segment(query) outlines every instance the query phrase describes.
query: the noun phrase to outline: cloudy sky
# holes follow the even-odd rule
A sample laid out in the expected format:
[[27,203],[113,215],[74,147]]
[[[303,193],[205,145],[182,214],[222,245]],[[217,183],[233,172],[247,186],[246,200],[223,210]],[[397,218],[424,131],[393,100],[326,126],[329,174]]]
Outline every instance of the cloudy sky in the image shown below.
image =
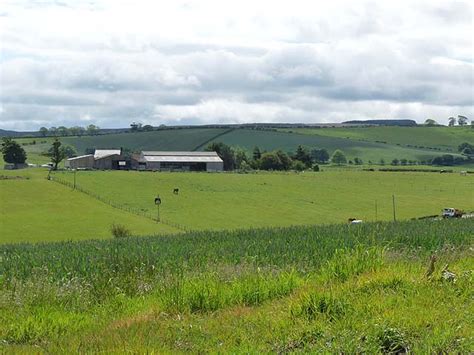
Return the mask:
[[1,0],[0,8],[0,129],[30,130],[45,126],[97,124],[101,127],[127,127],[132,120],[152,124],[188,124],[266,122],[338,122],[350,119],[391,118],[413,118],[420,122],[431,117],[445,124],[449,116],[461,114],[474,118],[473,1],[355,1],[275,1],[220,1],[20,0]]

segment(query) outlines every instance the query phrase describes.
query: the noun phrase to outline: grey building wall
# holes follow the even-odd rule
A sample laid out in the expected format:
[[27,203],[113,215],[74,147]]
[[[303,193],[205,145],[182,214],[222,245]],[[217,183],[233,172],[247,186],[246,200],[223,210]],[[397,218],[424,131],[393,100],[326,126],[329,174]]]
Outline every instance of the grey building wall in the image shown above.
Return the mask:
[[90,156],[85,156],[77,159],[69,160],[66,161],[65,166],[70,168],[73,169],[90,169],[94,168],[94,159],[93,155],[88,155]]
[[210,163],[206,163],[206,170],[209,171],[223,171],[223,162],[208,162]]
[[120,155],[110,155],[112,156],[107,156],[103,158],[97,159],[95,160],[94,164],[94,168],[96,169],[107,170],[114,169],[114,161],[116,165],[117,164],[121,157]]

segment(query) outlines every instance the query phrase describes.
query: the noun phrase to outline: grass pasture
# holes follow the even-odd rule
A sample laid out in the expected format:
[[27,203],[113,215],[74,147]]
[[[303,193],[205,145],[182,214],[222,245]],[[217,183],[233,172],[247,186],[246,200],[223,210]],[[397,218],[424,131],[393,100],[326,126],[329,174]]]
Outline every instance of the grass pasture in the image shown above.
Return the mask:
[[[442,208],[451,206],[467,210],[474,210],[474,177],[469,175],[410,172],[373,172],[330,169],[319,173],[267,173],[245,174],[167,173],[108,171],[77,172],[77,185],[115,202],[151,213],[155,213],[154,197],[159,194],[162,198],[161,215],[163,219],[190,229],[224,229],[338,223],[343,223],[352,217],[368,221],[393,219],[392,194],[396,194],[396,218],[401,220],[430,215],[439,214]],[[55,176],[72,182],[73,175],[69,172],[58,172]],[[179,188],[179,195],[173,195],[173,188]]]
[[113,208],[88,196],[55,183],[46,180],[47,173],[46,169],[30,169],[19,171],[3,171],[0,175],[10,177],[20,177],[10,179],[0,178],[0,243],[36,242],[98,238],[111,238],[110,226],[114,223],[124,224],[135,234],[175,233],[175,229],[166,225],[158,225],[151,220],[130,214]]
[[[447,353],[470,353],[474,348],[474,332],[472,288],[474,263],[472,220],[415,221],[358,225],[307,226],[215,232],[194,232],[181,235],[40,244],[0,245],[0,351],[8,353],[23,352],[48,353],[79,352],[233,352],[257,352],[376,353],[380,352]],[[430,280],[424,277],[429,255],[436,251],[440,262]],[[447,262],[457,282],[444,281],[439,270]]]

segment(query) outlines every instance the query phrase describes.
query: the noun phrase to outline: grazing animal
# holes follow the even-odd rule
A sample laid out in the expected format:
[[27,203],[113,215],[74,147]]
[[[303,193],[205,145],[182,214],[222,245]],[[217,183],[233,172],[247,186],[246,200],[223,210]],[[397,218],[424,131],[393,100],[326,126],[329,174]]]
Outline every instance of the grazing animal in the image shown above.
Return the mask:
[[437,258],[435,254],[431,255],[428,268],[425,274],[425,275],[429,280],[433,274],[435,270],[435,264],[437,260]]
[[460,175],[462,176],[466,176],[467,175],[467,171],[460,171]]
[[349,218],[348,221],[349,224],[360,224],[364,221],[357,219],[353,218]]
[[179,194],[179,188],[174,188],[173,193],[177,195]]

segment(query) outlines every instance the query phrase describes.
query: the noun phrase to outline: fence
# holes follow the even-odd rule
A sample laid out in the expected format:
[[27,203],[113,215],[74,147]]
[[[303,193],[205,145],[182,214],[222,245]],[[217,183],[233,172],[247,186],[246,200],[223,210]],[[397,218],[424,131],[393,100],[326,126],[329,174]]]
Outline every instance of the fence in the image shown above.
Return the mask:
[[108,199],[94,192],[88,190],[76,184],[75,187],[72,182],[65,180],[53,175],[51,175],[47,178],[51,181],[58,183],[76,190],[83,193],[104,203],[114,208],[133,214],[159,222],[164,224],[186,232],[192,231],[193,230],[187,227],[167,220],[162,218],[158,219],[156,215],[147,211],[140,210],[140,209],[124,205]]

